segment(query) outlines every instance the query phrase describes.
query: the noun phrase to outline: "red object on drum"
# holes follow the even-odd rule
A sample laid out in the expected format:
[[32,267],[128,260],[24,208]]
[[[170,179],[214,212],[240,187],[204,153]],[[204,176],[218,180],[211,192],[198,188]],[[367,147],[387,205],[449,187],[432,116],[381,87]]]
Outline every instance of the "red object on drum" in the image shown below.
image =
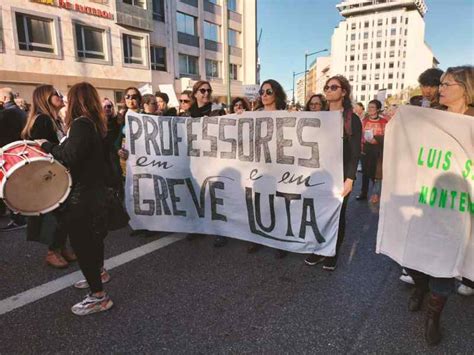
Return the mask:
[[70,191],[72,183],[70,175],[66,168],[54,159],[52,155],[45,153],[36,142],[30,141],[17,141],[4,146],[0,151],[0,197],[3,198],[8,207],[15,212],[25,215],[37,215],[49,212],[58,207],[67,197]]

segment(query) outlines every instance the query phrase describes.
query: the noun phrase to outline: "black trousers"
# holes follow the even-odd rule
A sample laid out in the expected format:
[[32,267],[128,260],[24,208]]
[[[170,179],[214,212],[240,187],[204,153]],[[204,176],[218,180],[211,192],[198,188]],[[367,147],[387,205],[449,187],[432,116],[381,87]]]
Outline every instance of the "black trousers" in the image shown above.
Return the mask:
[[92,293],[99,292],[103,290],[100,274],[104,261],[104,238],[106,234],[105,208],[104,204],[105,198],[105,189],[97,189],[86,191],[74,191],[74,188],[66,203],[64,211],[60,216],[61,222],[65,232],[69,235],[71,245],[78,259],[79,266],[89,285]]
[[58,225],[54,233],[53,239],[51,244],[49,245],[48,249],[52,251],[55,250],[62,249],[65,247],[67,239],[67,234],[63,227],[62,227],[60,222],[58,222]]
[[339,251],[341,247],[345,237],[346,216],[346,212],[349,198],[350,194],[348,194],[345,198],[344,196],[343,202],[341,208],[339,222],[339,226],[337,238],[336,249],[336,253],[334,257],[337,260],[339,253]]

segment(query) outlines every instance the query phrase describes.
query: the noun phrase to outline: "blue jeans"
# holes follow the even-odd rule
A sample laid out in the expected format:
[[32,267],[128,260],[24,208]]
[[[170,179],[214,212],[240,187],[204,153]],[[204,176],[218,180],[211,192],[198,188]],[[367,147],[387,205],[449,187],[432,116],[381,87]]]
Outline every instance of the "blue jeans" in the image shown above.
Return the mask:
[[417,288],[423,289],[427,291],[430,290],[432,294],[446,298],[449,297],[454,290],[455,282],[454,278],[443,278],[433,277],[425,274],[416,270],[405,268],[407,272],[413,279]]

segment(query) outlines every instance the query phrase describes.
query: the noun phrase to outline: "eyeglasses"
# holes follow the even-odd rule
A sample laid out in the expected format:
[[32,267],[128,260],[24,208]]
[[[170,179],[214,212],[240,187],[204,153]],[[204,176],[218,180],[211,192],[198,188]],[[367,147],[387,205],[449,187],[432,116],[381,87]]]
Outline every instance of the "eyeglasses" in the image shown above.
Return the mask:
[[461,85],[458,83],[451,83],[443,82],[445,83],[440,83],[439,88],[442,89],[440,88],[445,88],[457,85]]
[[57,90],[55,90],[51,95],[50,97],[56,96],[60,98],[63,98],[63,95]]
[[267,90],[260,89],[259,91],[259,95],[262,96],[265,94],[268,96],[272,96],[274,93],[275,92],[271,89],[265,89]]
[[203,96],[206,92],[210,95],[212,93],[212,89],[206,89],[202,88],[198,90]]
[[341,88],[343,87],[334,84],[329,86],[328,85],[324,86],[323,90],[326,91],[330,90],[332,91],[336,91],[340,88]]
[[180,99],[179,102],[182,103],[189,103],[190,101],[191,100],[186,100]]
[[130,100],[137,100],[139,97],[139,95],[134,94],[132,95],[125,95],[125,99]]
[[105,110],[106,109],[110,109],[114,106],[110,104],[108,104],[103,106]]
[[323,105],[319,102],[312,102],[308,105],[313,106],[321,106]]

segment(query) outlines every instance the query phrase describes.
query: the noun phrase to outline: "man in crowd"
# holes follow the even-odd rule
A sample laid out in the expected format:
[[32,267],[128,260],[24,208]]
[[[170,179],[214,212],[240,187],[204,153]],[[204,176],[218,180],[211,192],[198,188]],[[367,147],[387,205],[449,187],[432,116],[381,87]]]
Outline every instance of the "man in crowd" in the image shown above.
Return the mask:
[[431,108],[440,108],[439,99],[439,93],[438,91],[440,83],[440,79],[443,73],[443,71],[437,68],[429,68],[419,75],[418,82],[419,82],[422,95],[413,96],[410,100],[410,104],[412,105]]
[[[27,114],[16,105],[14,96],[12,90],[9,88],[0,88],[0,102],[3,102],[3,108],[0,112],[0,148],[15,141],[21,140],[21,132],[26,123]],[[25,217],[11,213],[11,220],[6,227],[0,228],[0,232],[14,230],[26,227]],[[4,207],[2,201],[2,205],[0,208],[0,214],[4,214]]]

